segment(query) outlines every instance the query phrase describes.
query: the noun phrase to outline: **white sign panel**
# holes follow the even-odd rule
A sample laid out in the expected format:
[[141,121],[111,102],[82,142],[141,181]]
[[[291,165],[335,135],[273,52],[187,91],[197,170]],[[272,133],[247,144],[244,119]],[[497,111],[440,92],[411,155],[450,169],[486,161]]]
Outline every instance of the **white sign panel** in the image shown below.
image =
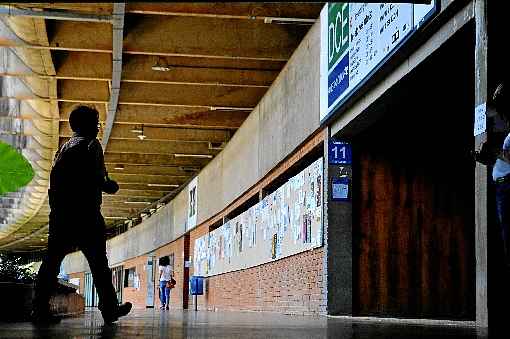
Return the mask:
[[196,226],[197,222],[197,214],[198,202],[197,204],[198,194],[197,187],[198,181],[198,177],[195,177],[188,186],[188,196],[187,217],[187,221],[186,230],[192,229]]
[[478,105],[475,109],[475,113],[474,132],[474,136],[480,135],[486,131],[486,103],[485,103]]
[[366,81],[417,28],[436,8],[433,1],[433,5],[422,5],[387,3],[327,3],[321,13],[321,42],[320,79],[321,83],[320,114],[321,122],[332,113]]

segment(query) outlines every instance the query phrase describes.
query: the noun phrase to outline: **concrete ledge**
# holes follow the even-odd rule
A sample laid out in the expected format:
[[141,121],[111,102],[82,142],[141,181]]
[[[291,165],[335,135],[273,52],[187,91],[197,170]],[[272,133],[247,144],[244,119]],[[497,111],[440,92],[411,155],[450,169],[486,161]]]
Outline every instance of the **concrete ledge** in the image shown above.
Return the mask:
[[[34,295],[34,288],[33,284],[5,282],[0,282],[0,299],[2,302],[2,307],[0,307],[0,321],[16,322],[29,320],[30,315],[32,308],[32,302]],[[50,300],[50,307],[53,312],[63,317],[75,316],[83,313],[85,308],[84,305],[84,297],[76,293],[76,289],[70,284],[63,284],[59,281],[56,293]]]

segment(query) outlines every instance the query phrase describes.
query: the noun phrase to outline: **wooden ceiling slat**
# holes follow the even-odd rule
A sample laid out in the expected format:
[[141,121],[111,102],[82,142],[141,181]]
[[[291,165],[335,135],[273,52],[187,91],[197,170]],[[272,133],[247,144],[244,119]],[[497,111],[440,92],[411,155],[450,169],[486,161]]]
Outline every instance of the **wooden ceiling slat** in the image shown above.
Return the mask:
[[324,4],[325,3],[231,3],[154,3],[135,2],[126,4],[126,12],[131,13],[139,13],[164,15],[170,13],[173,15],[188,15],[205,16],[209,15],[219,18],[223,16],[230,16],[248,19],[255,17],[281,17],[292,18],[317,19]]
[[188,127],[219,128],[226,128],[235,129],[239,128],[251,111],[231,110],[211,110],[204,108],[178,107],[171,107],[153,106],[149,107],[136,105],[120,105],[116,117],[116,123],[142,124],[141,123],[160,125],[168,125]]
[[[266,60],[287,61],[290,56],[308,30],[310,26],[266,24],[260,21],[238,20],[233,19],[225,20],[219,20],[212,18],[180,17],[159,16],[156,21],[153,16],[139,15],[135,17],[127,17],[125,21],[124,54],[135,54],[213,58],[223,58],[257,60]],[[104,23],[48,20],[50,28],[49,47],[42,46],[38,48],[47,48],[56,50],[87,51],[111,53],[112,49],[112,25]]]
[[167,154],[171,155],[176,154],[195,154],[214,155],[218,153],[218,151],[209,149],[207,143],[195,142],[197,143],[187,143],[173,142],[169,141],[165,142],[145,140],[143,141],[121,140],[117,140],[110,140],[106,148],[106,152],[117,153],[132,153],[155,154]]
[[203,167],[211,160],[206,158],[192,158],[186,157],[180,158],[176,158],[172,155],[168,154],[142,154],[133,152],[127,153],[112,153],[107,150],[105,153],[105,164],[123,164],[162,166],[196,166]]
[[[124,82],[121,86],[119,101],[120,104],[174,105],[191,106],[249,108],[255,107],[258,102],[268,89],[264,87],[233,87],[165,84],[145,83],[134,83]],[[58,93],[60,101],[77,102],[108,102],[109,96],[108,84],[102,81],[68,80],[58,80],[59,84]]]
[[[253,86],[268,87],[274,80],[278,74],[277,70],[238,69],[215,67],[206,67],[194,64],[197,58],[183,64],[173,58],[162,58],[154,56],[133,55],[124,57],[122,82],[143,82],[183,84],[192,84],[222,86]],[[54,58],[57,65],[57,79],[91,80],[95,79],[104,81],[111,80],[112,64],[110,55],[102,53],[72,52],[53,52]],[[158,64],[170,66],[170,71],[155,71],[151,67]]]
[[[209,142],[207,141],[218,143],[225,142],[229,140],[231,132],[227,130],[211,129],[197,129],[156,126],[144,125],[144,135],[148,138],[145,140],[162,141],[170,141],[193,142],[201,141],[202,142]],[[138,131],[142,127],[125,124],[114,124],[110,137],[110,139],[120,139],[139,140],[138,136],[142,133],[133,132],[133,130]],[[68,122],[61,122],[59,133],[61,137],[71,137],[73,133]]]
[[192,170],[198,171],[199,166],[190,167],[192,166],[185,167],[175,166],[145,166],[127,165],[122,165],[124,169],[115,169],[119,164],[106,164],[107,171],[111,174],[115,173],[122,174],[139,174],[141,173],[149,175],[157,175],[180,176],[189,176]]

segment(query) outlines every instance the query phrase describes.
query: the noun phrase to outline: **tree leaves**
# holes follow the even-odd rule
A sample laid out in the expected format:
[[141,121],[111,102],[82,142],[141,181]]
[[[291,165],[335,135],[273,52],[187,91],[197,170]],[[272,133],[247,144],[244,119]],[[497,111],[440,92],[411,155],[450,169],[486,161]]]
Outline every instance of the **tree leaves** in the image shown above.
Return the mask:
[[4,142],[0,141],[0,196],[8,192],[13,192],[22,187],[27,185],[34,178],[34,171],[30,163],[23,156],[12,147]]

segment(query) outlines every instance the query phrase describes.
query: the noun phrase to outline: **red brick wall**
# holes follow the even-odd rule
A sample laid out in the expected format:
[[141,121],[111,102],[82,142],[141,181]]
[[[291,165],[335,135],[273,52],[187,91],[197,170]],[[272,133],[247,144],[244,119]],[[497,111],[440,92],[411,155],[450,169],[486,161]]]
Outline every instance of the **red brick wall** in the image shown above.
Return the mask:
[[125,270],[136,266],[136,273],[138,274],[140,281],[140,288],[138,289],[131,287],[124,287],[123,292],[123,302],[131,302],[134,308],[146,308],[147,288],[147,272],[146,268],[147,262],[147,256],[140,256],[124,262],[123,265]]
[[[326,314],[327,301],[326,290],[326,282],[324,278],[324,248],[320,248],[304,252],[280,260],[239,271],[227,273],[207,278],[205,282],[205,294],[198,297],[198,309],[217,310],[233,310],[274,312],[305,315]],[[202,226],[191,232],[190,255],[193,255],[194,240],[207,233],[209,228]],[[189,298],[189,308],[194,310],[193,297]],[[190,275],[194,274],[191,268]]]
[[155,284],[156,288],[155,293],[155,307],[159,308],[160,304],[159,297],[159,272],[158,270],[159,266],[158,261],[160,257],[174,254],[174,278],[177,283],[175,288],[171,290],[170,299],[170,307],[182,309],[183,307],[183,287],[186,282],[184,278],[184,237],[181,237],[173,242],[162,247],[155,251],[155,267],[156,273]]

